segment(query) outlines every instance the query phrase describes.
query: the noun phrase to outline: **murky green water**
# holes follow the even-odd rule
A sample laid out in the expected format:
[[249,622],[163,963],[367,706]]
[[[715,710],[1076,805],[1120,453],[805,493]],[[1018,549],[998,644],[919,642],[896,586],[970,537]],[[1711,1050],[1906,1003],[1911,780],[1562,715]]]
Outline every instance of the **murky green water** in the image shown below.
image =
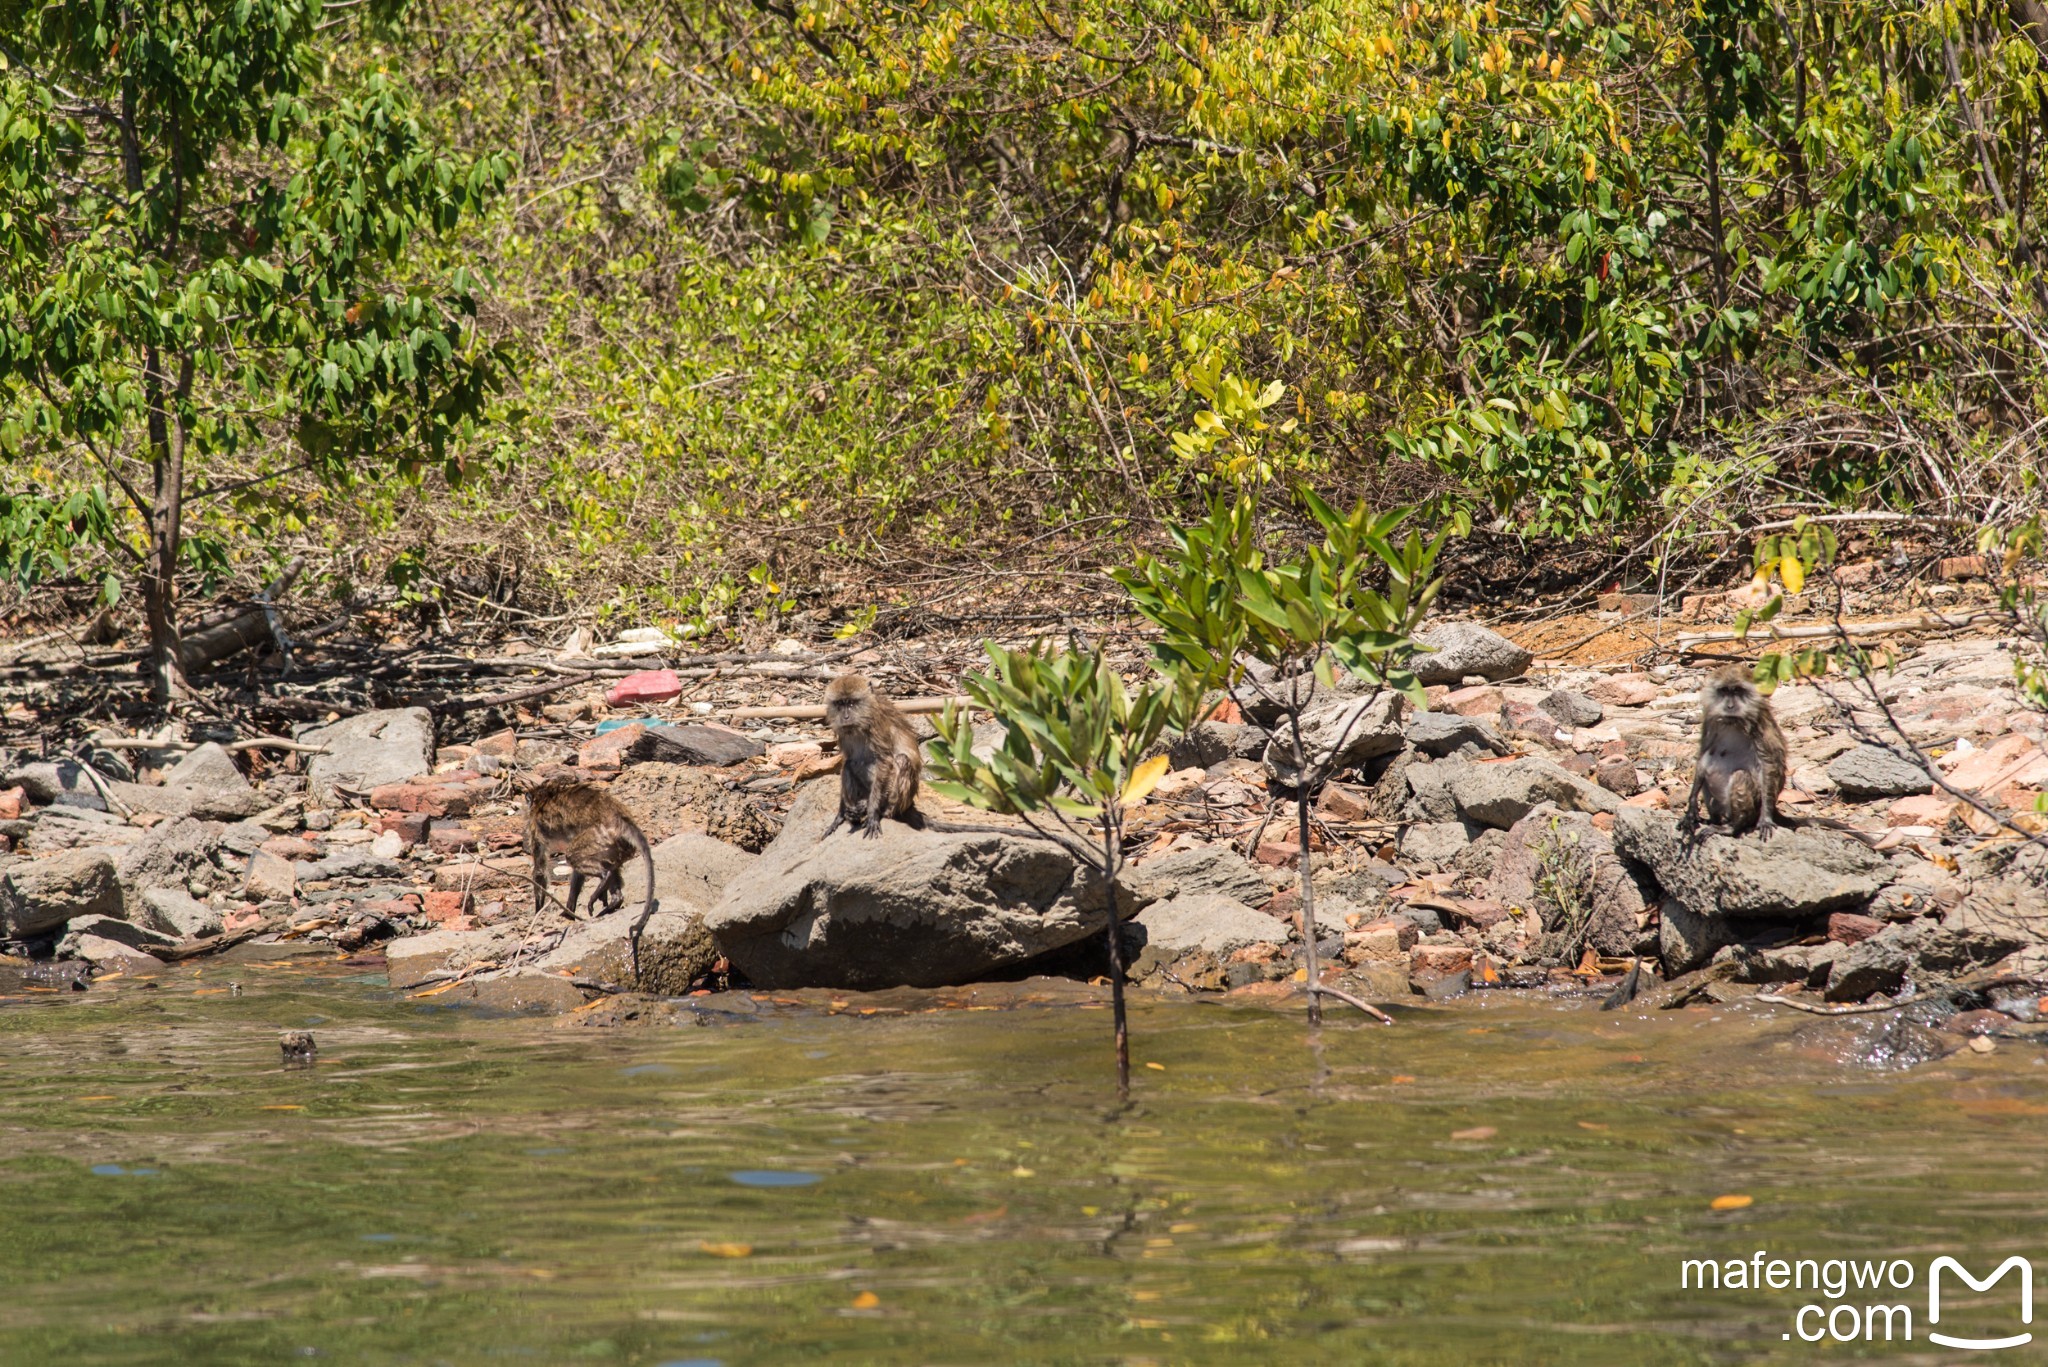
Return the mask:
[[[1960,1356],[1924,1343],[1811,1346],[1782,1338],[1810,1293],[1681,1292],[1678,1263],[1688,1257],[1961,1257],[1981,1273],[2006,1253],[2046,1256],[2048,1067],[2033,1044],[1886,1071],[1858,1064],[1874,1026],[1699,1009],[1618,1019],[1577,1004],[1501,999],[1407,1012],[1396,1029],[1337,1023],[1311,1048],[1298,1017],[1214,1004],[1138,1003],[1135,1105],[1112,1107],[1105,1012],[1073,1003],[867,1016],[785,1006],[700,1026],[490,1018],[395,997],[361,968],[217,965],[142,987],[0,998],[0,1361],[30,1363],[914,1363],[1069,1362],[1677,1363],[1872,1357],[1932,1363]],[[320,1038],[318,1067],[282,1069],[276,1032],[304,1026]],[[1713,1198],[1740,1194],[1753,1205],[1716,1212]],[[1885,1297],[1925,1308],[1920,1289]]]

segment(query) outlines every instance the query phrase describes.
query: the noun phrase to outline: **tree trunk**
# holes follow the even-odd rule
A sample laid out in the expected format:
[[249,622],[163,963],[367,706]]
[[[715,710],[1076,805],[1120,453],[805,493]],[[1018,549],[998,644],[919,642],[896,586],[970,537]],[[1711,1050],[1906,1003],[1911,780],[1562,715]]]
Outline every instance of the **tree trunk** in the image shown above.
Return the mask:
[[149,629],[153,686],[158,701],[167,704],[189,697],[191,690],[183,669],[181,640],[177,617],[176,573],[181,539],[184,437],[183,421],[168,411],[172,401],[155,346],[146,349],[145,387],[148,406],[148,434],[154,483],[149,518],[149,550],[143,565],[142,586]]
[[1710,127],[1705,149],[1709,198],[1708,215],[1715,286],[1714,301],[1717,310],[1726,306],[1728,283],[1722,210],[1722,193],[1719,169],[1719,139],[1715,131]]
[[1121,860],[1112,820],[1105,814],[1102,824],[1104,866],[1103,875],[1108,923],[1108,943],[1119,1097],[1129,1099],[1130,1070],[1120,922],[1117,913],[1117,874]]

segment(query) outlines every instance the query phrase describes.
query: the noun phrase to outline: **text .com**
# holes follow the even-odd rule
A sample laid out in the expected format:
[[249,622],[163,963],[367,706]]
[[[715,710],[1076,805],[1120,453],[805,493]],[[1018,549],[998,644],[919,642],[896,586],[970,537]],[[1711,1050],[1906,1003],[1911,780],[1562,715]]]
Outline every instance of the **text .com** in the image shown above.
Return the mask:
[[[1953,1256],[1937,1256],[1922,1269],[1909,1259],[1837,1259],[1781,1258],[1759,1249],[1749,1259],[1682,1259],[1679,1282],[1682,1291],[1805,1292],[1817,1296],[1791,1311],[1792,1326],[1781,1337],[1815,1343],[1914,1341],[1917,1332],[1929,1342],[1950,1348],[1986,1351],[2020,1347],[2032,1340],[2033,1268],[2029,1260],[2015,1254],[1981,1276]],[[1948,1296],[1949,1324],[1943,1327],[1943,1295]],[[1970,1292],[1981,1298],[1960,1307],[1958,1300]]]

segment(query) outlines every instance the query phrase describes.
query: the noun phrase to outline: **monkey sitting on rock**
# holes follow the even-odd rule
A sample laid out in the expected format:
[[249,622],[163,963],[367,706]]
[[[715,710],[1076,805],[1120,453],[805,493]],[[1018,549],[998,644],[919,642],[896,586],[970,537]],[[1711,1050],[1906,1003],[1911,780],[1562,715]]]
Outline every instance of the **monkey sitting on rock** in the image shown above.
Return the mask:
[[903,712],[856,671],[836,677],[825,690],[826,717],[842,756],[840,805],[824,836],[829,836],[843,824],[855,825],[869,838],[879,837],[883,817],[909,822],[914,817],[923,759],[920,743]]
[[1710,677],[1701,693],[1701,731],[1695,772],[1682,825],[1689,829],[1698,826],[1700,801],[1704,794],[1709,821],[1731,837],[1754,829],[1761,840],[1769,840],[1781,826],[1777,804],[1787,776],[1787,743],[1770,705],[1742,666],[1729,666]]

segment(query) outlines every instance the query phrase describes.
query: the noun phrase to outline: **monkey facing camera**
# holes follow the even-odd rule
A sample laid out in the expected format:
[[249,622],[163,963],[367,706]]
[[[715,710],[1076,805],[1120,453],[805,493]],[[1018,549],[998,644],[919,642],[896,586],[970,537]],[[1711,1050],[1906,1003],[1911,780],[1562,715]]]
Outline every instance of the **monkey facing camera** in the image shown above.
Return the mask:
[[829,836],[843,824],[855,825],[866,838],[878,837],[883,817],[906,821],[914,814],[923,758],[919,740],[903,712],[859,674],[851,671],[832,680],[825,693],[826,717],[842,755],[840,808],[823,835]]

